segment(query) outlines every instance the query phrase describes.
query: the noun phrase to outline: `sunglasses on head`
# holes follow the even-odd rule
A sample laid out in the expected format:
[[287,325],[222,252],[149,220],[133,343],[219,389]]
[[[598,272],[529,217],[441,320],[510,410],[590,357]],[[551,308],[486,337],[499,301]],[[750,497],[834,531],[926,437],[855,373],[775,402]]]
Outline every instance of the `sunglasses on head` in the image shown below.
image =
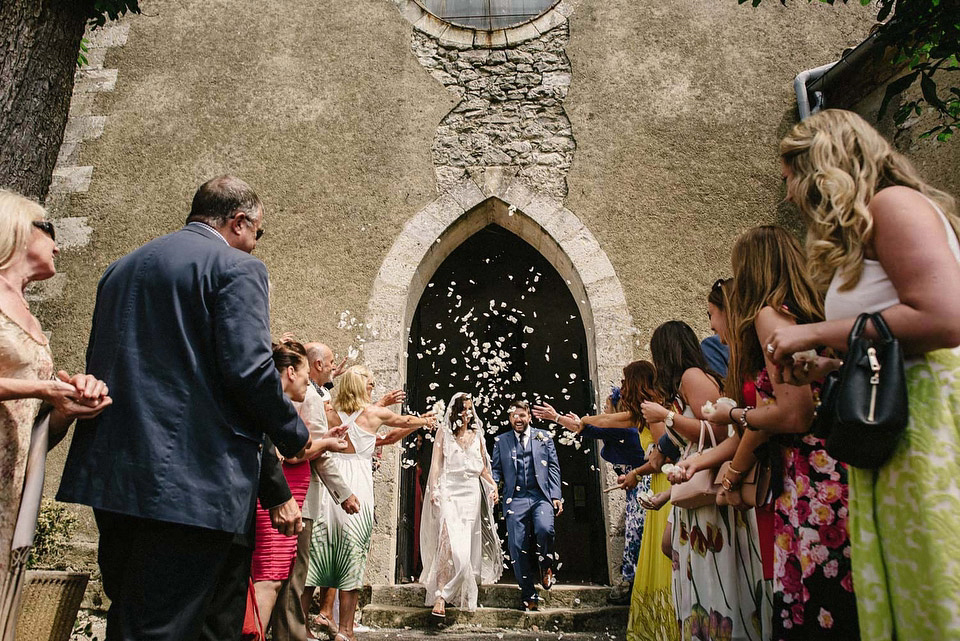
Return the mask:
[[714,290],[722,290],[723,282],[724,284],[725,279],[721,278],[716,280],[713,284],[711,289]]
[[32,222],[33,226],[47,234],[51,239],[55,241],[55,229],[53,223],[49,221],[45,220],[36,220]]

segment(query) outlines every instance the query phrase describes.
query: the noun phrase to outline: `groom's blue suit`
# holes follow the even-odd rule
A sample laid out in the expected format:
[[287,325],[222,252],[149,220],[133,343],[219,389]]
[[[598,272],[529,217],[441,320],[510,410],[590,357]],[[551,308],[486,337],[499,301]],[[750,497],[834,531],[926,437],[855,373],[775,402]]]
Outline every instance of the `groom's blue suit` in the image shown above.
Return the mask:
[[492,474],[497,482],[503,481],[502,503],[507,525],[509,551],[523,602],[530,604],[535,603],[537,599],[535,584],[538,578],[536,571],[538,565],[543,572],[554,565],[554,500],[561,500],[561,475],[555,447],[549,432],[527,426],[525,447],[521,447],[517,432],[513,429],[496,437],[492,458]]

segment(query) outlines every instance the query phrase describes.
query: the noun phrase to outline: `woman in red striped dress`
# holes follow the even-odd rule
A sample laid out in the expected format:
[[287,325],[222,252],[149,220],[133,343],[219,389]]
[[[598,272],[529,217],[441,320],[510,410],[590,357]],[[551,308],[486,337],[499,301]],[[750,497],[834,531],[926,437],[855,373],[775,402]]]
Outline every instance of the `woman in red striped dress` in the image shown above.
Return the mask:
[[[258,505],[256,516],[256,542],[251,568],[260,620],[264,622],[264,627],[268,628],[272,613],[282,582],[288,578],[296,554],[297,536],[285,536],[272,527],[269,511]],[[283,340],[273,346],[273,361],[281,376],[283,392],[295,403],[303,402],[309,383],[309,367],[305,348],[297,341]],[[310,463],[308,459],[285,459],[283,463],[283,472],[292,494],[301,510],[310,481]]]

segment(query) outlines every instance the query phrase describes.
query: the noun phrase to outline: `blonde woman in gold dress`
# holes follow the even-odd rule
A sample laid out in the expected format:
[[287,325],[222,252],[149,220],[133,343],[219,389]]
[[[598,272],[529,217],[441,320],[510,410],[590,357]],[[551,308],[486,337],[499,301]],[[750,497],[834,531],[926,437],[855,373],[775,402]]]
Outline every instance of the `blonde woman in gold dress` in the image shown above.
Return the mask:
[[[10,191],[0,189],[0,479],[0,633],[0,641],[12,641],[15,637],[15,625],[24,570],[31,544],[40,492],[32,492],[32,506],[21,505],[27,474],[28,454],[32,454],[30,473],[33,488],[42,488],[42,462],[46,449],[59,441],[75,418],[94,416],[111,404],[105,384],[93,377],[81,374],[72,377],[62,370],[53,378],[54,367],[48,341],[24,296],[24,290],[30,282],[47,279],[55,274],[54,259],[58,253],[53,225],[45,217],[45,210],[38,204]],[[33,429],[43,405],[50,405],[49,421]],[[32,521],[18,527],[18,515],[21,520]]]

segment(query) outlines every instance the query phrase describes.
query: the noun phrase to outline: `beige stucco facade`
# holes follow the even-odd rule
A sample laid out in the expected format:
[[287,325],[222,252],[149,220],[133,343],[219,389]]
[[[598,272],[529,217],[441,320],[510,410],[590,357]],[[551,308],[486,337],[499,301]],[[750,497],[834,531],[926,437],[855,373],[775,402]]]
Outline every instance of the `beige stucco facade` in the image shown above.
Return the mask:
[[[484,222],[499,222],[533,244],[571,284],[587,327],[591,374],[598,383],[619,379],[618,368],[644,353],[650,333],[662,321],[682,318],[706,336],[705,296],[714,279],[729,274],[729,248],[739,231],[771,221],[799,228],[796,214],[783,200],[776,143],[797,118],[792,82],[798,72],[830,61],[866,36],[872,23],[869,8],[769,0],[756,9],[732,0],[662,0],[658,2],[563,0],[540,22],[481,41],[444,29],[406,0],[364,0],[270,6],[252,0],[194,3],[145,0],[143,15],[124,20],[122,42],[111,42],[100,60],[111,88],[77,98],[91,132],[77,137],[68,159],[83,169],[80,183],[51,200],[52,215],[67,220],[75,238],[60,257],[58,283],[34,294],[60,367],[81,369],[97,280],[106,265],[150,239],[182,225],[195,187],[212,176],[232,172],[255,186],[266,204],[266,234],[255,252],[271,270],[273,330],[328,343],[341,354],[365,340],[360,359],[376,370],[382,389],[403,383],[408,324],[426,281],[447,252]],[[389,449],[376,479],[379,518],[367,578],[370,583],[393,582],[399,457]],[[959,193],[958,147],[908,140],[902,144],[934,185]],[[622,539],[622,500],[611,494],[603,511],[608,530],[608,566],[614,578]],[[507,74],[506,113],[483,92],[500,91],[482,79]],[[52,453],[47,493],[56,489],[66,446]],[[341,311],[361,323],[339,329]],[[96,533],[88,516],[83,537],[92,541]]]

